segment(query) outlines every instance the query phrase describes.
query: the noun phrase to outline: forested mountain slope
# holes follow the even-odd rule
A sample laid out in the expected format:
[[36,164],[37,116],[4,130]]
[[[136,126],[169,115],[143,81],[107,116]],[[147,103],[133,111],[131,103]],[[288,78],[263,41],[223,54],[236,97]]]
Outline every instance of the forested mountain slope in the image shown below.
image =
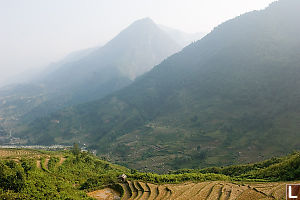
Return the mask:
[[[212,32],[199,41],[190,45],[161,63],[146,74],[136,80],[133,84],[99,101],[68,108],[45,118],[38,119],[23,130],[22,135],[29,138],[31,142],[38,142],[44,140],[62,143],[69,143],[75,141],[85,142],[92,148],[97,148],[102,155],[116,162],[147,171],[151,170],[162,171],[184,167],[197,167],[233,164],[254,161],[275,155],[280,155],[300,147],[299,135],[300,125],[300,13],[300,4],[299,0],[281,0],[273,3],[264,10],[250,12],[228,21],[215,28]],[[58,120],[59,124],[52,121]]]

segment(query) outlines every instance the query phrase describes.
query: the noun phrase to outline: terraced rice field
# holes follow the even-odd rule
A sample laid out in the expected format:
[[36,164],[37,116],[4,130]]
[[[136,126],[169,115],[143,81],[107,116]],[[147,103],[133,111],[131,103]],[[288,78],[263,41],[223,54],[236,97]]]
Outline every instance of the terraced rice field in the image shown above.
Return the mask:
[[253,183],[243,184],[226,182],[222,181],[206,182],[194,183],[172,184],[158,185],[136,181],[128,181],[124,183],[120,183],[124,191],[124,193],[121,199],[124,200],[193,200],[260,200],[285,199],[285,183]]
[[[46,156],[45,158],[44,156],[44,161],[42,164],[41,159],[37,159],[36,161],[37,165],[38,168],[42,169],[44,168],[45,170],[49,170],[49,162],[51,158],[50,156]],[[59,161],[56,165],[55,167],[57,167],[61,166],[66,159],[66,158],[62,156],[58,158],[60,159]],[[56,155],[55,157],[57,157]]]
[[0,158],[11,157],[26,156],[38,155],[38,153],[33,151],[28,150],[24,150],[10,149],[0,149]]
[[[215,181],[194,183],[190,182],[179,184],[169,184],[159,185],[137,181],[127,181],[124,183],[119,183],[123,189],[124,193],[122,197],[118,196],[117,193],[108,188],[101,190],[89,193],[89,195],[97,199],[110,200],[110,199],[137,200],[275,200],[273,199],[280,200],[285,199],[285,193],[286,183],[279,182],[273,183],[235,183],[220,181]],[[0,149],[0,159],[10,159],[19,162],[22,157],[26,157],[35,158],[37,168],[44,170],[49,170],[49,161],[53,155],[47,155],[36,151],[12,149]],[[59,160],[54,167],[58,167],[63,164],[66,159],[61,153],[54,156],[60,159]]]
[[[49,169],[48,166],[51,156],[49,155],[42,154],[36,151],[32,150],[28,150],[12,149],[0,149],[0,159],[8,159],[13,160],[16,162],[20,162],[20,161],[22,157],[26,157],[35,158],[36,160],[36,164],[37,168],[42,169],[43,167],[47,170]],[[56,167],[57,167],[63,164],[63,162],[67,159],[61,155],[57,155],[56,157],[60,156],[59,157],[59,162],[58,162]],[[44,162],[43,163],[41,162],[42,158],[44,158]]]

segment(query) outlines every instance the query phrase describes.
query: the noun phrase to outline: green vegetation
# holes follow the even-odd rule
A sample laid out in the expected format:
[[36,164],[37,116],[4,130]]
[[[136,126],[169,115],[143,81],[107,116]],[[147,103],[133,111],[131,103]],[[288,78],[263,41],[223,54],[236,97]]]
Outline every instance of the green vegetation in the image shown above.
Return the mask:
[[296,152],[288,156],[279,158],[273,158],[265,161],[252,164],[244,165],[238,165],[223,167],[214,167],[202,169],[182,169],[170,172],[172,174],[200,173],[204,174],[211,173],[218,174],[222,174],[231,177],[236,180],[253,180],[276,181],[287,181],[300,180],[300,152]]
[[232,179],[228,176],[218,174],[208,173],[205,174],[201,173],[193,173],[173,174],[167,174],[161,175],[150,173],[134,173],[136,174],[131,174],[129,175],[129,179],[134,180],[138,180],[146,182],[156,183],[160,184],[171,183],[182,183],[188,181],[202,182],[205,181],[214,181],[218,180],[225,181],[229,181]]
[[[246,165],[232,166],[221,168],[209,168],[196,170],[194,169],[184,169],[161,175],[152,173],[142,173],[135,170],[130,170],[99,159],[86,152],[80,152],[75,155],[70,151],[66,152],[29,151],[36,154],[24,155],[20,157],[16,161],[16,157],[5,157],[0,160],[0,199],[88,199],[86,192],[99,189],[106,187],[110,187],[120,192],[124,192],[118,182],[117,177],[124,172],[127,175],[129,180],[160,184],[191,182],[218,181],[225,181],[229,182],[234,181],[291,181],[300,180],[300,151],[288,156],[280,158],[275,158],[258,163]],[[45,164],[46,159],[48,159],[48,164]],[[73,152],[76,147],[74,144]],[[23,150],[15,150],[21,152]],[[41,165],[38,165],[39,161]]]
[[[84,185],[87,180],[100,175],[107,177],[117,177],[119,174],[128,172],[127,168],[120,167],[101,160],[87,153],[80,153],[76,155],[67,152],[63,152],[63,156],[67,159],[63,163],[59,163],[62,153],[44,152],[45,154],[41,154],[42,158],[23,156],[22,159],[17,162],[8,158],[0,160],[0,199],[79,199],[90,199],[86,194]],[[112,182],[108,179],[103,181],[96,187],[103,187],[110,184]],[[47,166],[42,165],[49,154],[51,157]],[[37,161],[41,160],[41,169],[37,165]]]

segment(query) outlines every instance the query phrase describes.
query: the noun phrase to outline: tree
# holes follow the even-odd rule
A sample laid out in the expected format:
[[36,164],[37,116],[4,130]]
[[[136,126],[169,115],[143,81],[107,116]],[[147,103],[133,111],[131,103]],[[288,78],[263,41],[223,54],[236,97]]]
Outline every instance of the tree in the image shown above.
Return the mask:
[[78,144],[76,143],[73,144],[72,153],[76,156],[80,154],[80,149]]

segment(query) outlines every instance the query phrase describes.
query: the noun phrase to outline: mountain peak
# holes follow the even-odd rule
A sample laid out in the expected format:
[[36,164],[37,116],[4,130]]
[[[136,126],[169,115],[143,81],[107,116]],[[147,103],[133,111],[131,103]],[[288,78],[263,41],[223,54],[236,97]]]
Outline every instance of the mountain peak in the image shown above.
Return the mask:
[[158,28],[157,24],[150,18],[142,18],[144,19],[140,19],[133,22],[127,29],[147,29],[152,28],[150,29],[157,28]]
[[135,21],[131,24],[155,24],[155,23],[151,18],[147,17],[145,18],[143,18]]
[[[121,63],[119,66],[119,70],[126,76],[133,80],[138,76],[148,71],[154,66],[158,64],[165,58],[180,50],[181,46],[170,36],[161,29],[160,29],[158,25],[154,23],[152,19],[148,18],[144,18],[134,22],[121,32],[114,38],[110,42],[105,45],[105,49],[108,50],[118,57],[123,59],[125,58],[121,56],[134,55],[140,55],[133,60],[129,60],[125,67]],[[141,63],[145,56],[146,55],[151,55],[151,62],[147,63]],[[161,48],[164,47],[164,50]]]

